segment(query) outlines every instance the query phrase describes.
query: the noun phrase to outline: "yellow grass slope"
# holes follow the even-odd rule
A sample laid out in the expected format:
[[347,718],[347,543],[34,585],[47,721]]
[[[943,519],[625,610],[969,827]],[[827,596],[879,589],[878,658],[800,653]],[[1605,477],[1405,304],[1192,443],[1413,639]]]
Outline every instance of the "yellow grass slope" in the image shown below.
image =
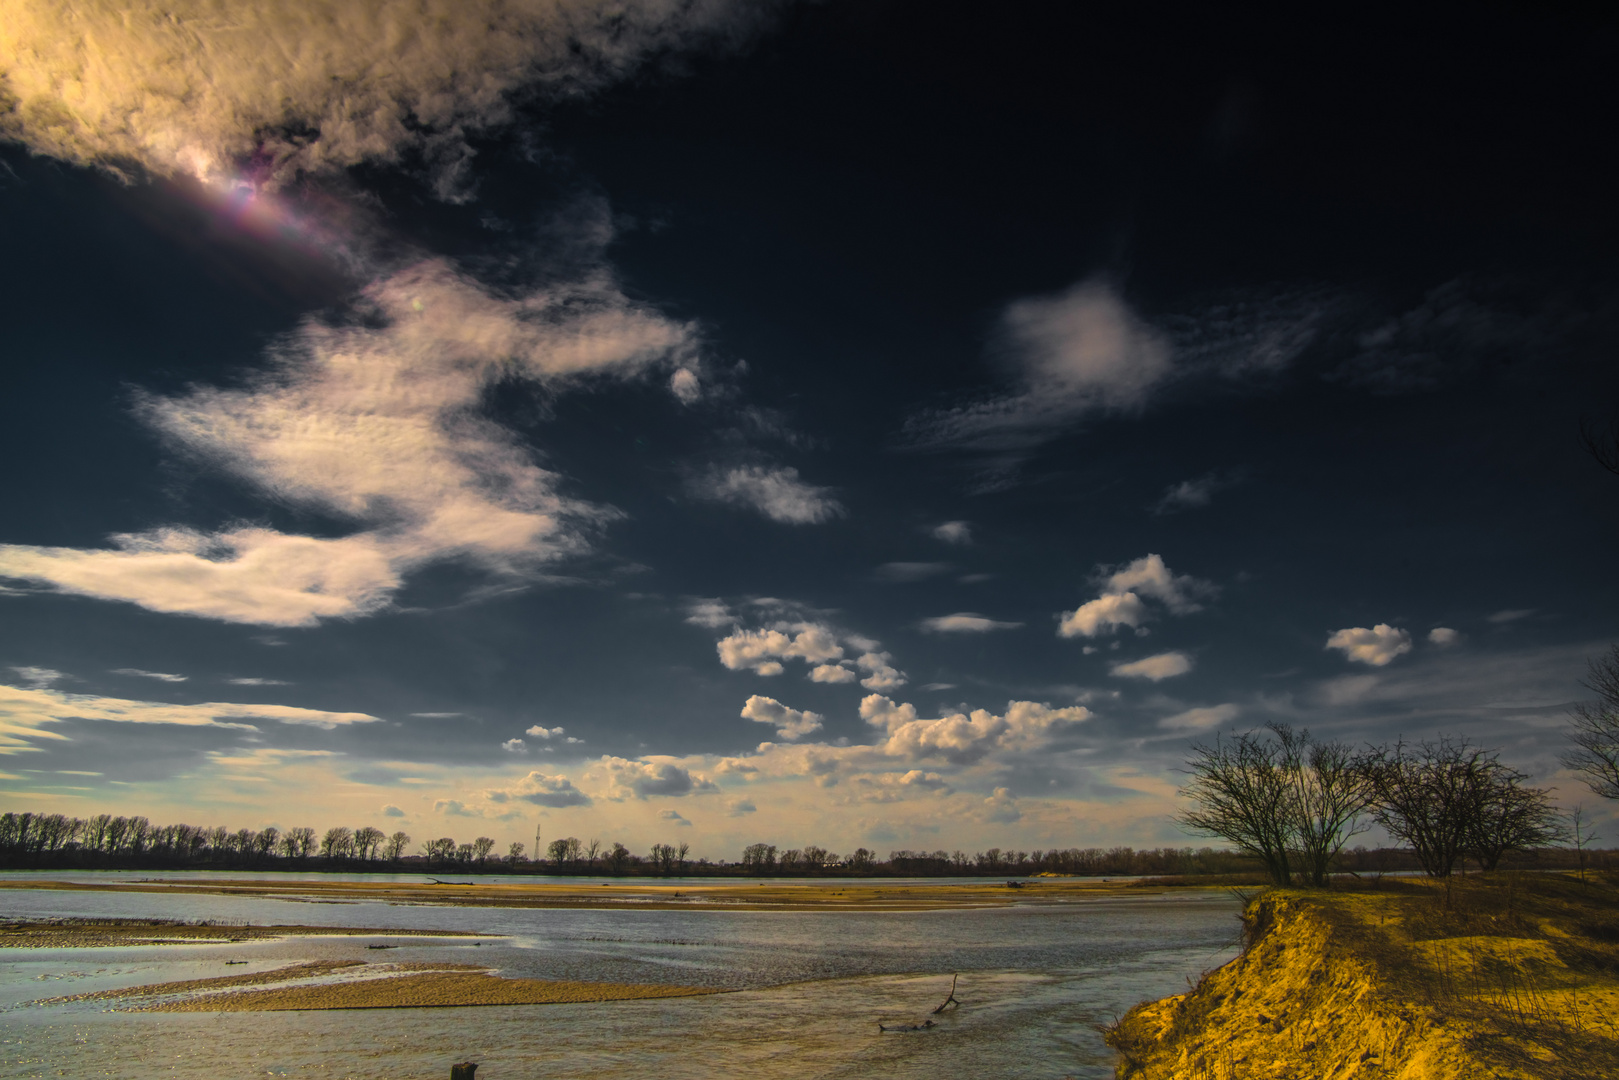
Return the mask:
[[1336,1080],[1387,1077],[1399,1080],[1471,1080],[1478,1077],[1550,1080],[1619,1077],[1619,920],[1612,881],[1579,882],[1549,874],[1455,882],[1450,892],[1424,883],[1400,883],[1365,892],[1272,891],[1253,901],[1244,916],[1249,945],[1242,957],[1207,975],[1190,993],[1138,1006],[1109,1032],[1109,1041],[1122,1055],[1118,1076],[1132,1080]]

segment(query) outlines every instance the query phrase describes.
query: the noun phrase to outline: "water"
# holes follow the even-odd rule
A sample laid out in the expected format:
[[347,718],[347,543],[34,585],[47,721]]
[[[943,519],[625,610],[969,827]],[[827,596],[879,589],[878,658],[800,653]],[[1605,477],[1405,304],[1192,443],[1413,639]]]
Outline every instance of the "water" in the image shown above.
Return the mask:
[[[779,912],[459,908],[210,896],[9,890],[0,893],[0,910],[11,916],[108,915],[474,931],[503,938],[455,939],[312,937],[230,944],[0,952],[0,1076],[444,1078],[452,1061],[480,1061],[479,1080],[633,1077],[701,1078],[987,1077],[1102,1080],[1113,1075],[1113,1058],[1098,1030],[1137,1001],[1183,991],[1187,980],[1235,955],[1237,901],[1215,890],[1104,897],[1068,904],[918,912]],[[709,997],[576,1005],[267,1013],[138,1014],[107,1011],[105,1001],[46,1007],[25,1004],[40,998],[178,979],[243,973],[307,959],[476,961],[510,976],[695,985],[731,991]],[[935,1030],[881,1034],[877,1022],[918,1022],[943,1000],[957,971],[962,1008],[942,1014]],[[383,953],[364,948],[383,941],[400,947]]]

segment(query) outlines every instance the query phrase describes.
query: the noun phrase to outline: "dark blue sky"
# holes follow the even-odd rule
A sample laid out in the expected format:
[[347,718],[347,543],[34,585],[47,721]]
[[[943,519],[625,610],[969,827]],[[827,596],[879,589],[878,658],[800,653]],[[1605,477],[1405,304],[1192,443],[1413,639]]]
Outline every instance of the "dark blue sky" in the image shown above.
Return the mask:
[[1457,733],[1499,748],[1571,804],[1588,795],[1555,764],[1586,662],[1617,637],[1619,483],[1578,448],[1579,423],[1619,409],[1613,68],[1619,25],[1526,8],[1366,12],[1340,22],[1162,6],[1111,14],[1039,3],[997,13],[912,2],[753,7],[641,3],[609,31],[595,2],[452,12],[430,35],[390,0],[372,0],[324,22],[268,14],[195,56],[147,16],[95,38],[102,64],[91,71],[46,7],[23,3],[35,52],[0,58],[12,99],[0,183],[5,313],[0,550],[0,747],[6,806],[233,824],[399,824],[415,834],[690,839],[699,854],[730,858],[750,840],[851,849],[1185,843],[1167,819],[1189,741],[1278,719],[1356,742]]

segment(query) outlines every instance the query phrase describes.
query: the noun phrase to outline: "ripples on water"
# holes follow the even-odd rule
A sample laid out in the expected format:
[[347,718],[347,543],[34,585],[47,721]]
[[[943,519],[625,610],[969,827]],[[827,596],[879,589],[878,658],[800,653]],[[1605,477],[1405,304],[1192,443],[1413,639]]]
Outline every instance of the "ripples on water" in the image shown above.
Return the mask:
[[[1186,980],[1234,955],[1237,902],[1217,891],[1106,898],[1075,904],[893,913],[439,908],[365,902],[337,905],[255,898],[9,891],[0,894],[8,916],[109,915],[475,931],[509,937],[481,943],[392,939],[399,949],[368,952],[366,938],[306,938],[245,944],[0,952],[0,1059],[5,1077],[86,1076],[444,1078],[452,1061],[479,1060],[481,1080],[560,1078],[860,1077],[1109,1078],[1114,1065],[1097,1029],[1140,1000],[1185,990]],[[210,977],[327,958],[476,961],[517,977],[686,984],[737,991],[712,997],[575,1005],[268,1013],[140,1014],[106,1012],[104,1002],[45,1007],[22,1005],[39,998],[185,978]],[[880,1034],[876,1022],[919,1022],[944,998],[956,971],[962,1005],[926,1032]]]

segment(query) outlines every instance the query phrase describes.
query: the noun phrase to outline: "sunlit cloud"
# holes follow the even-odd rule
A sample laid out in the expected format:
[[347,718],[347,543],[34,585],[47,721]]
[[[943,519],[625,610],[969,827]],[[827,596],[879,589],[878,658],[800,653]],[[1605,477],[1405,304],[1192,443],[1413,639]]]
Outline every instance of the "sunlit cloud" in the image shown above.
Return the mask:
[[918,625],[922,630],[932,633],[969,633],[978,634],[1001,630],[1014,629],[1022,626],[1022,622],[997,621],[972,612],[961,612],[950,615],[923,619]]
[[1159,601],[1171,614],[1182,615],[1194,613],[1202,609],[1198,599],[1214,595],[1218,590],[1210,583],[1188,575],[1176,575],[1169,569],[1160,555],[1150,554],[1117,569],[1102,568],[1100,596],[1061,616],[1058,632],[1064,638],[1102,636],[1124,626],[1138,628],[1152,616],[1143,598]]
[[1116,664],[1111,667],[1111,672],[1115,677],[1143,678],[1156,682],[1191,672],[1193,665],[1192,658],[1183,652],[1173,651],[1147,657],[1136,661]]
[[800,479],[798,471],[791,467],[745,465],[729,468],[716,469],[691,481],[690,490],[697,498],[749,508],[778,523],[795,525],[818,524],[843,514],[844,508],[830,493],[830,489],[810,484]]
[[1342,651],[1347,660],[1377,667],[1384,667],[1398,657],[1410,652],[1412,648],[1410,634],[1404,630],[1380,623],[1369,629],[1362,627],[1347,628],[1333,632],[1329,637],[1325,647]]

